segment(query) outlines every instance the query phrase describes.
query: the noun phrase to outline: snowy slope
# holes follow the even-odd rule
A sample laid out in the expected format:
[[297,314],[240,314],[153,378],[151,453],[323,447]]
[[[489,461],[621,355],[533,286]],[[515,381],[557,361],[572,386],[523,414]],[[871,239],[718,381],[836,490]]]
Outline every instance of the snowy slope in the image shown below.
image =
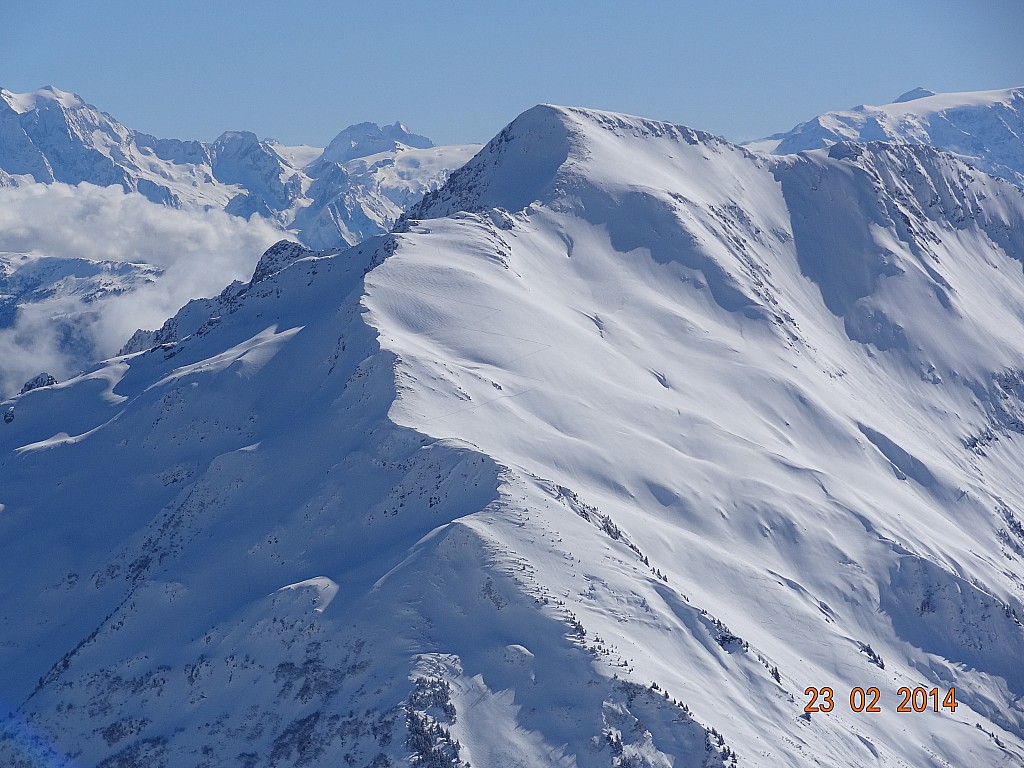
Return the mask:
[[[57,289],[39,307],[40,291],[3,290],[0,308],[0,393],[17,392],[26,378],[46,369],[63,379],[122,347],[134,328],[157,325],[184,300],[217,291],[224,283],[247,275],[259,251],[238,272],[232,260],[203,254],[208,240],[236,240],[232,252],[244,247],[241,240],[260,239],[262,248],[282,237],[295,237],[318,249],[349,245],[388,231],[404,209],[444,182],[451,169],[464,163],[479,147],[475,145],[438,147],[399,124],[381,127],[369,122],[344,129],[327,148],[288,147],[243,131],[227,131],[211,144],[160,139],[133,131],[73,94],[50,87],[22,95],[0,89],[0,187],[4,191],[0,223],[0,249],[31,253],[35,262],[54,256],[58,272],[74,257],[82,269],[92,269],[82,257],[111,243],[97,270],[128,269],[163,252],[166,261],[187,259],[198,259],[189,270],[154,271],[146,282],[119,281],[115,289],[97,295],[85,288]],[[222,210],[249,221],[216,216]],[[148,301],[136,289],[149,285]],[[113,265],[120,256],[126,266]]]
[[[541,105],[523,114],[404,220],[398,231],[348,250],[316,253],[275,245],[250,283],[178,315],[182,325],[158,347],[117,358],[74,380],[5,401],[14,418],[0,427],[0,664],[0,699],[10,707],[0,761],[14,766],[429,765],[433,766],[1020,765],[1024,757],[1024,500],[1021,489],[1024,194],[930,147],[845,145],[783,158],[762,157],[701,132],[622,115]],[[957,711],[897,714],[898,687],[957,687]],[[852,686],[880,688],[883,712],[854,714],[845,700]],[[836,710],[803,717],[806,686],[835,688]]]
[[[284,146],[246,131],[227,131],[212,143],[157,138],[131,130],[74,94],[50,87],[29,93],[15,93],[0,89],[0,186],[54,182],[117,185],[130,192],[136,191],[158,204],[195,209],[219,208],[243,217],[260,214],[317,248],[350,245],[387,230],[401,213],[400,204],[417,201],[423,193],[442,184],[449,171],[465,162],[479,146],[439,147],[427,154],[416,154],[433,146],[429,139],[412,133],[401,124],[381,127],[371,122],[345,128],[326,149]],[[378,166],[394,163],[403,169],[397,180],[357,162],[374,154]],[[402,156],[411,149],[412,158]]]
[[905,94],[891,104],[876,106],[861,105],[850,110],[827,113],[800,124],[787,133],[779,134],[750,146],[779,154],[787,154],[830,146],[837,142],[852,141],[856,142],[881,141],[930,145],[955,153],[982,170],[1024,185],[1024,87],[1010,89],[976,92],[938,94],[919,88]]

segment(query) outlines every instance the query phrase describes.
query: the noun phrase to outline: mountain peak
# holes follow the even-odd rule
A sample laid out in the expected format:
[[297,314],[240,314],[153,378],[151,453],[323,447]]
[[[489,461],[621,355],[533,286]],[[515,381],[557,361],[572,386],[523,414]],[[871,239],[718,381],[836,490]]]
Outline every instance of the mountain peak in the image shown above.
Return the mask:
[[316,252],[296,242],[284,239],[279,241],[266,250],[259,260],[249,284],[250,287],[262,281],[279,272],[292,262],[298,259],[303,258]]
[[72,92],[61,89],[51,84],[47,84],[35,92],[38,93],[44,93],[51,94],[55,98],[65,98],[70,97],[76,99],[80,98]]
[[[290,230],[310,245],[322,248],[350,245],[388,230],[404,210],[442,182],[477,149],[476,145],[435,146],[430,139],[412,132],[401,121],[383,126],[370,122],[350,126],[340,133],[326,153],[323,147],[287,146],[245,130],[227,130],[211,142],[161,138],[134,130],[72,93],[50,85],[24,94],[0,89],[0,115],[4,123],[0,149],[0,186],[58,182],[73,185],[86,182],[100,186],[119,186],[127,192],[138,192],[154,203],[197,210],[217,209],[246,218],[256,213]],[[337,168],[355,159],[353,167]]]
[[936,92],[921,87],[917,87],[896,98],[893,103],[904,103],[936,95]]
[[377,123],[363,122],[346,127],[331,141],[320,158],[320,162],[343,163],[353,159],[388,151],[393,151],[406,147],[424,149],[434,147],[433,142],[427,137],[411,133],[406,126],[399,122],[381,127]]
[[567,108],[543,103],[527,110],[512,121],[464,166],[453,173],[446,185],[424,197],[422,202],[409,211],[409,218],[432,218],[445,215],[457,210],[472,210],[483,207],[503,208],[518,211],[551,189],[558,171],[568,159],[573,145],[572,137],[577,130]]
[[496,207],[518,212],[536,201],[547,201],[570,190],[628,186],[631,179],[639,180],[646,171],[661,174],[656,168],[681,164],[688,148],[700,145],[705,148],[727,143],[714,136],[667,122],[600,110],[545,104],[540,104],[522,113],[485,146],[470,162],[452,174],[446,186],[426,196],[420,205],[410,210],[408,218],[430,218],[447,215],[454,211]]
[[224,147],[230,145],[253,145],[259,143],[259,139],[255,133],[248,131],[225,131],[214,140],[214,147]]
[[67,109],[87,106],[77,94],[59,89],[51,85],[47,85],[32,92],[17,93],[4,89],[0,89],[0,96],[16,113],[23,114],[35,110],[47,108],[55,104]]

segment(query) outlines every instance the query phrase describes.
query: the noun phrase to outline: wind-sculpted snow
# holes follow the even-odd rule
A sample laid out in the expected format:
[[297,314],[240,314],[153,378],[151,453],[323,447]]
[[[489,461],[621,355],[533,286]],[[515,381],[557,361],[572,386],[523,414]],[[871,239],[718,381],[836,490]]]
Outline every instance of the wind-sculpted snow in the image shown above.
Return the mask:
[[[759,161],[720,140],[625,117],[543,107],[546,125],[528,112],[407,219],[402,248],[367,278],[372,319],[412,380],[432,385],[402,389],[394,418],[434,435],[471,441],[503,464],[571,489],[613,520],[674,588],[718,618],[780,673],[780,687],[796,699],[788,716],[777,711],[770,677],[755,685],[737,665],[726,683],[701,671],[719,667],[681,645],[670,651],[636,625],[609,621],[607,607],[580,589],[579,621],[605,638],[646,648],[648,676],[687,702],[704,722],[731,721],[732,742],[749,764],[798,764],[810,753],[835,765],[931,763],[939,757],[959,766],[974,749],[990,749],[994,765],[1020,762],[1021,570],[1014,430],[997,426],[1000,455],[979,463],[971,436],[991,434],[990,393],[1020,355],[1021,191],[929,148],[843,147],[775,161]],[[501,197],[485,164],[510,173],[538,135],[556,136],[566,158],[547,185],[534,183],[516,200]],[[825,685],[845,697],[853,687],[879,686],[886,711],[873,719],[846,711],[799,725],[805,687]],[[971,715],[910,719],[895,712],[897,687],[956,686]],[[765,731],[782,722],[787,733],[762,752]],[[999,744],[974,727],[975,714],[994,723]],[[662,593],[653,612],[664,616],[673,603]],[[772,727],[758,718],[774,711]]]
[[987,372],[1013,366],[1020,353],[1017,331],[1020,321],[1007,294],[1016,290],[1024,252],[1024,191],[1004,181],[987,176],[932,148],[873,143],[865,145],[837,145],[829,150],[779,160],[773,168],[790,210],[796,255],[801,272],[816,283],[829,310],[843,319],[850,338],[884,349],[901,348],[920,365],[930,366],[942,359],[959,375],[985,376]]
[[[1024,206],[1019,190],[935,151],[874,146],[769,160],[699,132],[627,116],[546,106],[527,112],[403,221],[400,231],[343,251],[312,252],[280,244],[263,257],[259,277],[184,308],[172,323],[89,373],[0,403],[14,418],[0,427],[0,664],[0,695],[8,708],[0,762],[14,766],[597,766],[1020,765],[1024,757],[1023,661],[1024,519],[1019,466],[1023,277],[1016,231]],[[899,687],[957,688],[956,711],[897,713]],[[882,713],[853,713],[847,703],[851,688],[879,688]],[[833,687],[835,710],[806,714],[806,688]]]
[[[592,669],[592,658],[569,636],[565,601],[535,592],[539,586],[485,522],[512,514],[523,525],[533,512],[507,512],[498,497],[498,468],[488,457],[457,441],[435,440],[393,424],[385,416],[395,394],[394,356],[378,349],[357,305],[362,267],[390,245],[381,241],[353,254],[305,259],[253,287],[220,323],[175,345],[114,363],[68,386],[36,391],[17,400],[18,417],[5,434],[5,473],[16,467],[5,498],[35,498],[5,506],[3,541],[9,541],[32,508],[58,511],[46,526],[33,525],[3,569],[26,574],[3,606],[8,627],[31,615],[3,648],[18,673],[5,678],[4,699],[20,711],[5,723],[4,763],[29,766],[64,755],[86,765],[263,764],[328,765],[347,755],[356,764],[388,765],[418,754],[430,764],[564,764],[567,735],[585,743],[593,766],[623,754],[658,755],[651,728],[704,759],[722,751],[685,710],[645,687],[611,679]],[[534,676],[530,723],[557,716],[552,739],[525,732],[514,749],[489,718],[514,729],[520,705],[495,685]],[[76,471],[56,487],[39,483],[56,451],[76,452]],[[100,482],[113,451],[139,486]],[[58,735],[43,711],[82,712]],[[89,500],[81,506],[50,506],[66,492]],[[506,677],[491,677],[495,662],[509,669]],[[601,530],[585,524],[589,537],[607,538]],[[48,541],[60,529],[63,545]]]

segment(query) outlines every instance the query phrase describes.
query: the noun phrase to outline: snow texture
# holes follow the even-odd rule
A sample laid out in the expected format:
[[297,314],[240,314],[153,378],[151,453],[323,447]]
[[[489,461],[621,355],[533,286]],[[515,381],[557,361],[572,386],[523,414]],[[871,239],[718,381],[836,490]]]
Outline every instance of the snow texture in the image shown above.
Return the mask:
[[[760,155],[695,130],[618,114],[544,105],[525,112],[401,221],[396,231],[345,250],[309,252],[285,245],[262,259],[262,275],[179,312],[175,330],[69,380],[0,402],[15,415],[0,430],[0,698],[11,712],[1,726],[0,763],[12,766],[676,766],[1020,766],[1024,760],[1024,496],[1019,485],[1023,418],[1024,191],[928,146],[847,143],[778,158]],[[957,688],[957,710],[897,714],[898,687]],[[846,699],[853,686],[880,688],[882,713],[852,713]],[[836,710],[805,715],[807,686],[834,688]]]

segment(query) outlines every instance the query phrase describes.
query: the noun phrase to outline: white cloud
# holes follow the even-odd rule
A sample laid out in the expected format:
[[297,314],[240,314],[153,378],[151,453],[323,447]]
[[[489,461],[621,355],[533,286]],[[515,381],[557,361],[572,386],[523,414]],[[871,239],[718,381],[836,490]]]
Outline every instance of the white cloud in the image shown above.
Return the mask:
[[87,362],[115,354],[136,328],[155,328],[191,298],[214,295],[234,279],[248,279],[263,251],[286,234],[258,216],[248,221],[219,211],[180,211],[151,203],[140,195],[109,187],[34,184],[15,188],[0,188],[0,252],[29,253],[45,257],[80,257],[92,260],[148,262],[166,270],[156,283],[131,292],[88,303],[77,297],[54,298],[19,310],[15,327],[0,330],[0,397],[16,393],[24,381],[44,369],[62,379],[77,372]]

